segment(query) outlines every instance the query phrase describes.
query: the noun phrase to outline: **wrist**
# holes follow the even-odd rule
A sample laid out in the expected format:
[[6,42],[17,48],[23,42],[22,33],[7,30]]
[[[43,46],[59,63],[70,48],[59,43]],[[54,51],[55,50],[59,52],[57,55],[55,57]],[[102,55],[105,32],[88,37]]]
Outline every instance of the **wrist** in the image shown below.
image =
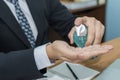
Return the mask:
[[57,58],[55,53],[52,47],[52,44],[48,44],[47,46],[46,44],[46,51],[48,56],[50,60],[56,60]]

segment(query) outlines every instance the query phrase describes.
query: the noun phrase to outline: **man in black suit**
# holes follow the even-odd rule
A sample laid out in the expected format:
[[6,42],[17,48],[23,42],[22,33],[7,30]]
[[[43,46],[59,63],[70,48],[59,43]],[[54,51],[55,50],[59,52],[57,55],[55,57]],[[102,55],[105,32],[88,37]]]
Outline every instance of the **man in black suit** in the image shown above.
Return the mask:
[[[99,21],[94,18],[88,17],[83,17],[77,18],[70,13],[68,11],[58,0],[19,0],[19,5],[21,9],[15,5],[15,7],[10,1],[12,0],[0,0],[0,80],[27,80],[36,79],[42,77],[45,72],[45,68],[51,65],[52,61],[56,59],[60,59],[73,62],[78,62],[86,60],[94,56],[102,54],[107,52],[113,47],[109,46],[96,46],[86,47],[82,49],[80,48],[76,48],[68,45],[66,42],[62,41],[55,41],[52,43],[48,43],[50,42],[48,38],[48,28],[52,28],[55,30],[63,37],[67,40],[70,39],[70,43],[73,44],[73,38],[72,38],[74,30],[74,25],[78,26],[82,23],[88,26],[88,39],[86,43],[86,46],[93,44],[97,44],[100,43],[104,32],[104,27]],[[25,22],[28,22],[30,27],[32,32],[31,34],[34,36],[35,40],[34,46],[30,46],[32,45],[30,41],[24,31],[23,26],[20,22],[22,20],[18,19],[22,16],[16,13],[18,8],[18,12],[24,14],[24,15],[25,16],[20,19],[25,19]],[[79,53],[87,53],[84,55]],[[91,54],[89,54],[90,52],[91,49]],[[95,48],[94,50],[92,49]]]

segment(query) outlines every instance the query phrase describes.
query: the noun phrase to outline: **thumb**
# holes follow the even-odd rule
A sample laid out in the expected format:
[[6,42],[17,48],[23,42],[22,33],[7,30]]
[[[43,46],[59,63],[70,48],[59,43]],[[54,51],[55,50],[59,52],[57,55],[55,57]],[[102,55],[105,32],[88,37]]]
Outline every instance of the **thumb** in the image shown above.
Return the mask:
[[68,37],[70,40],[70,44],[73,44],[74,42],[73,37],[74,31],[75,33],[75,28],[73,27],[70,32],[69,31]]

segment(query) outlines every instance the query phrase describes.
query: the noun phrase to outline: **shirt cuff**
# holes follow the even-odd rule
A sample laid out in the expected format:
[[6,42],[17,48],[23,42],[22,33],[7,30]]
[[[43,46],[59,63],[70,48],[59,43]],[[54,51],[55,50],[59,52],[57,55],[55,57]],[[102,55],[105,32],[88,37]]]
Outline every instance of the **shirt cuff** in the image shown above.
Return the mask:
[[41,46],[35,48],[34,51],[34,56],[35,60],[38,70],[41,70],[42,69],[53,65],[53,62],[52,64],[48,57],[46,50],[46,46],[50,43],[46,43],[48,44],[45,44]]

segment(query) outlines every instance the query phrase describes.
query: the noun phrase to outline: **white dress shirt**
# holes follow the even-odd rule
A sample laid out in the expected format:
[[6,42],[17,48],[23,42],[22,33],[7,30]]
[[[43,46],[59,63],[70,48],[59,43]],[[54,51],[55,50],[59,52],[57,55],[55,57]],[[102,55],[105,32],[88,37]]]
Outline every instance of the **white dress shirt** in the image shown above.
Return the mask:
[[[34,56],[36,64],[36,65],[38,69],[39,70],[52,65],[52,64],[49,59],[46,52],[46,46],[47,44],[40,46],[34,49]],[[28,21],[32,31],[35,38],[36,40],[37,38],[38,33],[37,28],[33,19],[30,11],[27,4],[26,0],[19,0],[19,4],[21,8],[21,9],[25,15]],[[4,1],[10,9],[17,21],[18,21],[17,14],[16,16],[15,8],[13,4],[6,0],[4,0]]]

